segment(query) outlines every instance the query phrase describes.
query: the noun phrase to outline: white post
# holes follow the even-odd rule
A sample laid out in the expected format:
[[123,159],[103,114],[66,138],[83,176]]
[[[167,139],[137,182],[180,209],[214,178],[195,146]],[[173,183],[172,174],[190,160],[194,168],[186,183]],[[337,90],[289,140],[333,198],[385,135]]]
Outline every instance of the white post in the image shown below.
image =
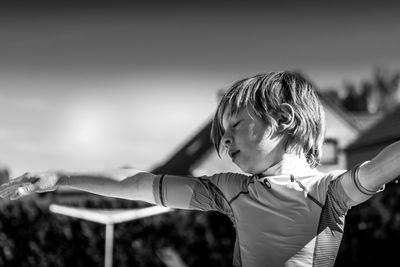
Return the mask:
[[105,267],[112,267],[113,255],[113,242],[114,228],[114,224],[106,224],[105,249]]
[[54,204],[50,204],[50,211],[60,214],[104,224],[106,225],[105,242],[105,260],[104,258],[105,267],[112,267],[113,259],[113,254],[114,224],[129,221],[140,219],[155,215],[172,211],[171,209],[163,207],[155,206],[145,208],[137,209],[113,209],[109,210],[99,209],[91,209],[75,207],[71,207]]

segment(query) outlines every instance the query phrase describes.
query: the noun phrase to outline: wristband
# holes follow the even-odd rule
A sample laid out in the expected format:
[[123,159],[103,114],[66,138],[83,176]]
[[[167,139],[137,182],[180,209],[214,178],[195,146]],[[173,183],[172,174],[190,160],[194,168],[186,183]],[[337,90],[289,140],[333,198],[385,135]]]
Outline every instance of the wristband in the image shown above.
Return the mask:
[[364,163],[356,165],[353,169],[351,173],[353,180],[358,190],[362,193],[366,195],[373,195],[377,193],[377,191],[374,191],[366,188],[360,183],[359,179],[359,175],[358,175],[360,167],[365,163],[364,161]]

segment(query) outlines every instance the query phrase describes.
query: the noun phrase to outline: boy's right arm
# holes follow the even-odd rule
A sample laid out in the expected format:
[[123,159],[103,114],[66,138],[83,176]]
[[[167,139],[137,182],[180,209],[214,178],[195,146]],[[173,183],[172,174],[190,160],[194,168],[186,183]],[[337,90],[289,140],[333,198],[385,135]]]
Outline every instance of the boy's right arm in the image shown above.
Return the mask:
[[38,192],[44,192],[56,190],[60,186],[65,186],[76,189],[100,195],[131,200],[136,200],[145,201],[149,203],[155,204],[153,192],[153,182],[156,175],[149,173],[131,169],[118,169],[113,171],[98,173],[83,173],[51,172],[27,173],[17,178],[11,180],[10,182],[0,186],[0,197],[4,198],[8,196],[12,199],[17,199],[23,196]]

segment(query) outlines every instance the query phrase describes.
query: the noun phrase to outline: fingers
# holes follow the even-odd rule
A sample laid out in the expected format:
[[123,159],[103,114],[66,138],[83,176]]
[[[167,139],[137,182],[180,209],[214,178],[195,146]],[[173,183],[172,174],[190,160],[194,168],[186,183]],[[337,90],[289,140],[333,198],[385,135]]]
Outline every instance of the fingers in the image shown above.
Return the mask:
[[9,182],[5,183],[0,186],[0,193],[4,190],[6,190],[11,187],[16,186],[18,186],[22,184],[22,183],[26,183],[29,182],[27,174],[24,174],[24,175],[11,179]]
[[29,195],[35,192],[36,190],[35,186],[32,184],[24,184],[24,186],[20,187],[16,190],[13,193],[10,197],[10,200],[15,200],[23,196]]
[[26,173],[16,178],[12,179],[7,183],[1,185],[0,188],[0,198],[4,198],[15,192],[18,188],[23,187],[34,184],[35,183],[39,180],[39,178],[33,175],[28,174],[30,173]]
[[19,184],[25,182],[23,181],[27,182],[29,178],[29,174],[27,173],[24,174],[15,178],[11,179],[9,179],[11,180],[7,183],[3,185],[14,185]]
[[26,173],[23,175],[13,179],[9,182],[0,186],[0,197],[3,198],[10,196],[10,200],[14,200],[26,195],[29,195],[36,192],[41,192],[54,191],[56,188],[57,178],[58,178],[55,174],[51,172],[47,173]]
[[10,200],[14,200],[18,199],[22,196],[17,189],[15,192],[11,194],[10,199]]
[[22,175],[17,177],[10,180],[7,184],[11,185],[15,185],[25,183],[32,183],[32,184],[37,182],[40,178],[34,173],[25,173]]
[[8,195],[16,190],[17,190],[18,186],[14,186],[6,184],[4,185],[2,185],[0,191],[0,197],[3,198],[7,197]]
[[14,184],[9,183],[2,185],[0,191],[0,197],[4,198],[11,194],[11,193],[15,191],[20,187],[26,185],[24,184]]
[[11,185],[5,184],[4,186],[0,191],[0,197],[3,198],[4,198],[12,194],[13,195],[15,195],[17,192],[19,196],[30,194],[34,192],[35,191],[35,187],[33,184],[29,183],[22,183],[20,184]]

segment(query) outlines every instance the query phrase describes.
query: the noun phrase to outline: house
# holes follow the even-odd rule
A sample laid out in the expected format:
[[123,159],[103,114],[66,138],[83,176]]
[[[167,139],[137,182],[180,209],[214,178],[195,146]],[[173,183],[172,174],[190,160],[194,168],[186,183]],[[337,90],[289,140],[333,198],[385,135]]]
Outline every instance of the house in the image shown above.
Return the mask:
[[364,161],[369,160],[379,153],[383,148],[396,141],[400,140],[400,105],[399,105],[386,115],[373,126],[365,131],[352,142],[349,145],[346,149],[347,159],[347,165],[351,167],[359,163]]
[[327,95],[320,93],[318,95],[324,108],[325,112],[326,128],[325,139],[322,153],[321,164],[318,168],[321,172],[326,172],[338,169],[347,169],[347,164],[345,149],[348,144],[355,140],[362,130],[361,125],[357,123],[357,120],[346,111],[336,99],[331,98]]

